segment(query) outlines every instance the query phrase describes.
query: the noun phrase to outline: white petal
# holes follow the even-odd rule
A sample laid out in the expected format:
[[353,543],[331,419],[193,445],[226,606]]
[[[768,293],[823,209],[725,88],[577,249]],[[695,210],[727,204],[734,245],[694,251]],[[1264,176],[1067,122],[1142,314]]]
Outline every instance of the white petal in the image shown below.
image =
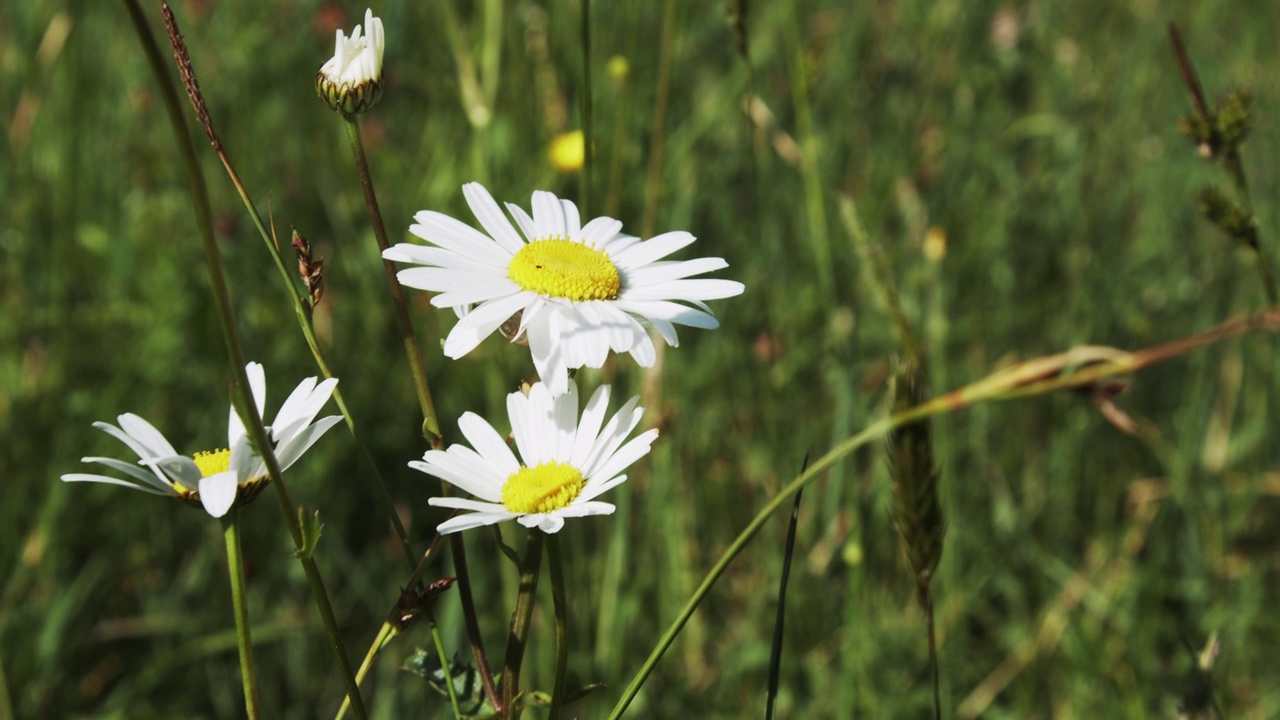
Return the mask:
[[556,512],[561,518],[576,517],[580,517],[612,514],[616,509],[614,505],[608,503],[595,501],[587,501],[573,504]]
[[682,231],[663,233],[645,241],[633,245],[622,251],[612,255],[613,262],[621,268],[629,269],[643,266],[654,262],[693,243],[696,239],[692,234]]
[[431,450],[426,453],[422,461],[410,461],[409,467],[441,479],[474,496],[490,502],[500,502],[502,487],[508,475],[501,474],[473,450],[456,445],[450,447],[448,451]]
[[[255,362],[249,362],[245,368],[259,418],[264,418],[265,395],[266,393],[263,366]],[[233,445],[246,434],[246,429],[236,411],[233,403],[229,412],[228,429],[228,437],[229,445]]]
[[500,513],[513,514],[501,503],[483,502],[464,498],[448,497],[433,497],[428,499],[429,506],[493,513]]
[[61,480],[65,482],[89,482],[116,485],[157,495],[173,495],[173,492],[166,492],[134,482],[107,476],[82,473],[69,473],[61,476]]
[[[399,262],[406,262],[435,267],[454,268],[462,271],[492,273],[499,271],[504,272],[510,260],[505,253],[500,253],[496,263],[485,262],[479,258],[468,255],[462,255],[443,248],[409,243],[400,243],[384,251],[382,255],[384,259]],[[492,246],[491,241],[485,237],[484,242]]]
[[606,424],[585,463],[579,468],[586,478],[595,477],[598,473],[598,465],[607,460],[626,439],[643,414],[643,408],[638,407],[639,396],[634,396],[624,404]]
[[[509,251],[489,236],[452,217],[433,211],[422,211],[414,216],[418,223],[409,227],[411,233],[454,254],[459,258],[480,262],[493,267],[501,267],[505,268],[516,251]],[[449,268],[454,265],[443,265]]]
[[199,486],[199,496],[204,508],[212,517],[219,518],[226,514],[233,504],[235,500],[238,488],[236,475],[231,470],[200,479]]
[[126,462],[111,458],[101,457],[83,457],[81,461],[102,464],[131,476],[137,484],[144,485],[162,494],[172,494],[172,481],[152,467],[150,472],[140,468],[135,464]]
[[670,301],[660,300],[634,301],[629,299],[615,300],[615,307],[621,310],[639,315],[650,321],[664,321],[704,329],[714,329],[720,325],[715,317],[701,310]]
[[607,411],[607,407],[611,392],[610,385],[601,385],[593,394],[587,403],[577,427],[574,445],[570,458],[569,463],[577,468],[584,468],[589,455],[596,442],[597,437]]
[[509,513],[487,513],[478,512],[460,515],[442,523],[437,528],[437,532],[442,535],[469,529],[476,527],[492,525],[511,519],[516,516]]
[[[601,250],[606,250],[611,241],[620,233],[622,226],[621,222],[612,218],[602,216],[592,219],[581,229],[580,233],[583,244]],[[624,248],[618,247],[619,251]],[[613,252],[613,250],[606,251]]]
[[559,462],[568,462],[572,456],[577,428],[579,399],[576,384],[570,381],[567,391],[554,399],[550,426],[551,436],[548,441],[552,457]]
[[150,467],[155,468],[174,481],[191,490],[196,490],[201,477],[201,472],[192,459],[181,455],[170,455],[170,456],[140,461]]
[[544,191],[534,191],[532,198],[532,206],[535,225],[535,239],[543,240],[555,237],[565,238],[565,221],[563,209],[558,199],[554,194]]
[[492,238],[505,250],[513,255],[521,250],[525,244],[504,216],[490,193],[479,183],[472,182],[463,185],[463,193],[477,219]]
[[577,241],[581,241],[581,228],[580,215],[574,203],[568,200],[559,200],[564,220],[565,228],[564,237],[571,240]]
[[508,476],[517,472],[520,468],[520,464],[502,436],[485,420],[475,413],[467,412],[459,420],[459,427],[464,436],[471,445],[498,473]]
[[527,320],[526,334],[534,365],[542,381],[553,395],[559,395],[567,391],[568,382],[567,371],[562,348],[558,338],[552,332],[552,312],[537,313]]
[[537,528],[547,534],[555,534],[564,526],[564,520],[559,515],[554,514],[535,514],[522,516],[517,519],[520,524],[528,528]]
[[494,332],[504,322],[528,305],[532,297],[532,293],[522,292],[515,295],[486,302],[462,317],[447,336],[444,346],[444,354],[451,359],[456,359],[470,352],[486,337]]
[[695,260],[667,262],[659,262],[627,270],[624,276],[624,287],[635,287],[651,285],[678,279],[682,279],[728,267],[728,263],[720,258],[699,258]]
[[668,281],[658,284],[625,289],[618,297],[633,301],[644,300],[714,300],[741,295],[745,286],[740,282],[721,279],[684,279]]
[[[575,505],[579,503],[586,503],[616,487],[624,483],[627,479],[627,475],[619,475],[609,479],[585,486],[580,494],[575,500]],[[598,477],[608,477],[602,475]]]
[[169,456],[177,454],[173,447],[157,429],[144,419],[139,416],[129,413],[118,416],[121,430],[132,438],[146,451],[147,455],[139,454],[144,457]]
[[536,238],[536,229],[533,219],[520,207],[512,203],[504,203],[520,231],[524,234],[525,238],[532,239]]
[[342,420],[342,416],[328,416],[312,424],[308,425],[281,444],[276,450],[277,461],[282,472],[293,464],[328,430]]
[[651,429],[632,439],[619,449],[597,464],[592,470],[589,483],[597,478],[611,478],[619,473],[650,452],[652,443],[657,439],[659,432],[655,429]]

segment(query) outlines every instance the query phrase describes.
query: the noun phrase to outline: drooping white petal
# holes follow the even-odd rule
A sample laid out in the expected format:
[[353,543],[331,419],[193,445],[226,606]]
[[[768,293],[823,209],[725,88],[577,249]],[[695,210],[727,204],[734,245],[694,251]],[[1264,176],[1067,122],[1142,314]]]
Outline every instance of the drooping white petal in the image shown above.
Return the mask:
[[117,417],[121,430],[132,438],[145,450],[145,454],[139,453],[143,457],[171,456],[177,454],[173,447],[157,429],[144,419],[128,412]]
[[275,452],[281,471],[283,471],[291,466],[328,430],[342,420],[342,416],[328,416],[303,428],[279,446]]
[[215,518],[219,518],[226,514],[234,503],[238,489],[237,478],[234,471],[227,471],[203,478],[199,482],[199,496],[202,504],[207,513]]
[[79,473],[62,474],[60,479],[65,482],[88,482],[115,485],[137,490],[157,495],[173,495],[172,491],[165,492],[152,487],[128,480],[93,474]]

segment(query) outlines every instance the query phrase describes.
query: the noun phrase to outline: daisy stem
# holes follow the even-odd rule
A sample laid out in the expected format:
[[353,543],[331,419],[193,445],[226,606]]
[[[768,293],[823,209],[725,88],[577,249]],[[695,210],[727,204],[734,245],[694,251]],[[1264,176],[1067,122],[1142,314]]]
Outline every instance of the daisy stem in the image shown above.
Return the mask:
[[562,562],[557,535],[549,535],[547,539],[548,561],[555,619],[556,654],[555,659],[555,671],[552,700],[549,715],[550,720],[558,720],[564,704],[568,657],[567,640],[567,606]]
[[244,588],[244,561],[239,540],[239,510],[233,507],[223,517],[223,538],[227,543],[227,572],[232,582],[232,610],[236,618],[236,638],[241,658],[241,682],[244,686],[244,708],[251,720],[255,720],[263,714],[257,698],[257,676],[253,671],[253,642],[250,636],[250,624],[248,624],[248,602]]
[[[298,555],[306,573],[357,717],[366,720],[367,715],[339,636],[335,619],[315,562],[311,556],[301,552],[304,542],[301,526],[263,422],[257,410],[247,375],[245,358],[238,331],[226,276],[214,236],[211,207],[206,187],[175,89],[169,80],[161,53],[136,0],[124,0],[143,48],[157,81],[188,177],[197,224],[203,246],[219,319],[230,358],[233,382],[233,401],[258,455],[265,463]],[[162,13],[178,63],[199,117],[217,144],[209,123],[207,110],[198,94],[185,45],[168,4],[162,2]]]
[[[274,231],[268,229],[223,147],[204,106],[184,46],[182,59],[187,61],[190,77],[183,76],[184,85],[189,82],[188,91],[205,132],[268,250],[291,300],[296,318],[309,348],[321,372],[327,380],[334,377],[323,355],[316,337],[309,307],[304,305],[303,297],[297,292],[293,277],[284,262]],[[365,463],[372,472],[387,508],[393,527],[402,546],[407,564],[413,568],[415,554],[385,482],[367,447],[357,435],[355,421],[345,402],[341,388],[335,387],[332,395],[352,436],[360,450]],[[132,5],[137,0],[128,0]]]
[[535,597],[541,563],[544,533],[535,529],[529,532],[529,539],[520,573],[519,590],[516,607],[513,612],[501,683],[502,693],[501,717],[505,720],[513,720],[520,715],[514,701],[518,691],[519,679]]
[[[444,443],[421,355],[417,344],[402,287],[397,278],[394,263],[384,259],[383,265],[396,310],[399,325],[424,420],[423,426],[424,434],[435,449],[443,448]],[[477,665],[487,678],[488,663],[484,653],[470,584],[464,545],[460,535],[455,535],[451,542],[451,552],[468,636]],[[385,226],[377,199],[363,146],[361,133],[356,116],[343,114],[344,123],[368,208],[380,254],[389,248]],[[491,683],[486,682],[486,688],[491,688]],[[491,693],[491,700],[497,700]]]
[[995,372],[975,382],[873,423],[835,446],[779,491],[738,535],[712,567],[660,639],[609,715],[608,720],[620,718],[663,656],[718,579],[774,513],[793,495],[810,484],[840,460],[862,446],[894,429],[928,417],[956,411],[982,402],[1043,395],[1057,390],[1091,388],[1108,379],[1132,373],[1152,365],[1247,333],[1280,327],[1279,307],[1258,314],[1232,319],[1196,334],[1132,352],[1085,346],[1054,355],[1034,359]]
[[[395,307],[399,327],[424,420],[423,428],[425,436],[438,450],[443,441],[420,351],[418,347],[403,290],[396,276],[396,268],[391,261],[383,259],[382,262]],[[390,247],[383,219],[377,199],[363,146],[362,137],[356,116],[344,114],[343,118],[350,146],[360,179],[366,204],[369,210],[380,257]]]
[[250,720],[257,720],[261,715],[260,702],[254,665],[250,625],[249,620],[241,542],[238,527],[238,508],[232,507],[221,519],[226,547],[234,615],[235,619],[242,679],[247,715]]

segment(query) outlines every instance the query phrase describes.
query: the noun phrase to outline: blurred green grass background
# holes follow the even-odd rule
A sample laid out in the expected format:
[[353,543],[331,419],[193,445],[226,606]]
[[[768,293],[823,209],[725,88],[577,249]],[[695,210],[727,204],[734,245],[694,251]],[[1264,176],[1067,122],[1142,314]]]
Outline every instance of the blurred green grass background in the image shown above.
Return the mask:
[[[1266,305],[1250,256],[1197,216],[1193,193],[1226,180],[1177,131],[1190,104],[1167,42],[1166,22],[1179,22],[1211,99],[1237,84],[1253,88],[1256,124],[1244,156],[1267,249],[1279,236],[1277,9],[1265,2],[1156,3],[1150,0],[996,3],[753,3],[747,25],[754,75],[739,56],[721,3],[679,3],[655,230],[688,229],[700,239],[686,255],[724,256],[747,294],[714,304],[722,329],[684,332],[664,364],[656,451],[614,496],[618,515],[574,524],[564,532],[572,607],[572,682],[609,685],[575,707],[582,717],[602,717],[720,550],[801,464],[883,413],[894,336],[867,289],[835,204],[846,193],[893,270],[906,310],[924,338],[935,393],[954,388],[1006,363],[1088,342],[1134,348],[1171,339]],[[0,8],[0,193],[0,483],[0,718],[240,718],[243,708],[218,524],[177,504],[120,489],[58,483],[86,455],[119,455],[122,447],[90,425],[128,411],[146,416],[185,452],[222,442],[228,373],[182,171],[155,87],[121,3],[51,1]],[[1274,340],[1252,335],[1142,372],[1119,404],[1156,427],[1163,441],[1147,445],[1114,429],[1085,399],[1067,394],[963,410],[934,425],[949,532],[935,588],[946,715],[998,718],[1167,718],[1192,685],[1193,652],[1216,630],[1224,647],[1212,677],[1225,717],[1279,717],[1280,489]],[[425,505],[438,485],[404,465],[426,449],[377,254],[338,118],[314,98],[313,73],[332,51],[332,29],[359,23],[363,6],[288,0],[265,3],[180,0],[174,4],[217,127],[246,184],[284,232],[294,224],[326,261],[326,294],[318,319],[325,350],[420,550],[442,516]],[[525,204],[534,188],[578,199],[578,178],[556,174],[546,159],[552,136],[577,127],[582,61],[576,1],[452,3],[461,29],[450,38],[439,2],[374,6],[387,30],[385,95],[363,125],[391,241],[405,240],[412,213],[428,207],[470,221],[459,185],[479,179],[500,199]],[[894,532],[884,455],[874,446],[843,462],[806,494],[789,599],[780,716],[924,717],[931,705],[923,622]],[[630,716],[740,718],[761,713],[785,520],[779,517],[734,564],[650,680]],[[353,658],[360,658],[407,576],[376,494],[347,433],[337,428],[289,473],[295,498],[321,511],[326,528],[318,555]],[[663,24],[661,3],[594,3],[592,65],[597,158],[590,205],[641,231]],[[342,689],[273,501],[243,512],[262,695],[268,718],[331,717]],[[313,366],[270,262],[211,151],[203,155],[248,355],[268,366],[269,413]],[[464,360],[446,361],[436,347],[453,318],[411,295],[445,432],[469,409],[501,422],[504,395],[531,369],[526,356],[491,338]],[[446,717],[448,703],[396,666],[430,636],[418,626],[387,650],[365,687],[373,718]],[[486,535],[468,540],[491,657],[501,657],[514,578]],[[488,124],[471,124],[462,100],[458,47],[499,69]],[[552,642],[549,595],[537,614],[527,684],[550,689]],[[465,649],[455,597],[438,608],[451,648]],[[612,377],[620,397],[640,391],[643,375],[625,358]],[[930,261],[922,247],[929,229],[946,236],[945,256]],[[604,72],[613,55],[630,61],[625,84]]]

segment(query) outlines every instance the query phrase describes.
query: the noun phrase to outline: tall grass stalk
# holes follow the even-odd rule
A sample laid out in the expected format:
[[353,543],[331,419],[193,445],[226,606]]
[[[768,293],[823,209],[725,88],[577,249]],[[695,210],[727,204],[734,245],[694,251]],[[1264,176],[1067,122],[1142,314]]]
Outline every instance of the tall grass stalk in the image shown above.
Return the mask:
[[[239,336],[226,278],[213,234],[212,213],[206,186],[176,93],[170,81],[158,46],[136,0],[124,0],[133,24],[156,78],[189,180],[194,211],[204,250],[217,310],[229,356],[233,380],[233,401],[257,453],[264,461],[298,556],[305,572],[356,715],[363,720],[367,715],[342,644],[335,617],[316,564],[310,554],[302,552],[306,544],[300,521],[284,480],[261,417],[257,411],[245,369],[246,363]],[[164,20],[182,68],[186,57],[185,49],[173,15],[166,2],[161,4]],[[198,109],[197,113],[202,119],[209,116]]]
[[[938,490],[940,471],[934,458],[930,421],[926,418],[894,428],[888,435],[887,445],[894,496],[894,524],[902,543],[914,581],[917,600],[926,614],[926,629],[932,681],[935,719],[942,720],[939,664],[931,583],[943,550],[946,527]],[[903,412],[926,401],[923,369],[915,360],[905,359],[898,363],[894,377],[893,405],[896,412]]]
[[975,382],[875,422],[838,444],[786,485],[767,502],[714,563],[689,599],[658,641],[609,714],[609,720],[620,718],[639,692],[644,683],[716,582],[772,515],[791,496],[814,481],[839,461],[864,445],[904,425],[985,402],[1035,396],[1066,389],[1090,388],[1103,380],[1139,371],[1150,366],[1247,333],[1280,328],[1280,307],[1266,312],[1230,320],[1196,334],[1151,347],[1129,352],[1098,346],[1083,346],[1057,354],[1034,359],[995,372]]

